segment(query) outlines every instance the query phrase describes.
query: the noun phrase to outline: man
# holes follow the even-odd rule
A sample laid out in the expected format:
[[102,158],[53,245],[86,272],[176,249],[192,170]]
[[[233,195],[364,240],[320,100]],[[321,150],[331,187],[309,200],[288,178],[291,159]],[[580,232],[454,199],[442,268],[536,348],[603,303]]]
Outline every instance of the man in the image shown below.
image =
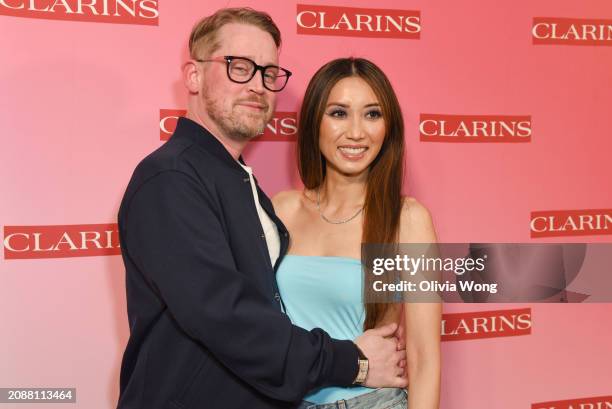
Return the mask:
[[279,30],[268,15],[249,9],[223,9],[197,24],[190,37],[191,60],[184,65],[184,82],[189,92],[187,118],[180,118],[172,138],[138,165],[129,184],[119,211],[119,228],[125,266],[130,337],[122,362],[119,409],[262,408],[293,408],[310,389],[325,385],[347,386],[356,383],[374,387],[406,387],[400,363],[405,351],[398,351],[394,325],[369,331],[354,342],[332,339],[319,328],[309,332],[293,325],[283,312],[274,273],[288,246],[288,232],[275,214],[268,197],[258,187],[240,155],[249,140],[262,132],[274,111],[276,92],[283,88],[291,73],[278,67]]

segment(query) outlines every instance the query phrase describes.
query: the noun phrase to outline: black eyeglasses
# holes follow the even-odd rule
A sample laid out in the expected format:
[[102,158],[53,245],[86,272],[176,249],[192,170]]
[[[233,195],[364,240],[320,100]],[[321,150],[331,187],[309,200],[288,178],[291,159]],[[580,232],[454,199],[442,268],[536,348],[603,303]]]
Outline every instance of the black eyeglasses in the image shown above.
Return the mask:
[[226,62],[227,66],[227,74],[229,79],[236,83],[247,83],[254,77],[257,71],[261,71],[263,87],[273,92],[279,92],[285,87],[292,73],[288,70],[274,65],[260,66],[250,59],[244,57],[228,56],[220,56],[205,60],[201,59],[194,59],[198,62]]

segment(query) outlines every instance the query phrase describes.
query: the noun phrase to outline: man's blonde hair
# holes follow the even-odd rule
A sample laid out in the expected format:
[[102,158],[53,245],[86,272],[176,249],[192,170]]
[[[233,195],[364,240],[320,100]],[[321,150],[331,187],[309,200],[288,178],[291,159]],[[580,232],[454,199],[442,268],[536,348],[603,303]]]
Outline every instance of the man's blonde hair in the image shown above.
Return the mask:
[[219,10],[213,14],[202,19],[195,25],[191,33],[189,41],[189,49],[191,58],[203,58],[208,56],[218,49],[220,45],[217,36],[219,29],[226,24],[231,23],[240,23],[253,25],[270,34],[278,48],[281,44],[281,36],[280,31],[272,19],[267,13],[245,7],[243,8],[224,8]]

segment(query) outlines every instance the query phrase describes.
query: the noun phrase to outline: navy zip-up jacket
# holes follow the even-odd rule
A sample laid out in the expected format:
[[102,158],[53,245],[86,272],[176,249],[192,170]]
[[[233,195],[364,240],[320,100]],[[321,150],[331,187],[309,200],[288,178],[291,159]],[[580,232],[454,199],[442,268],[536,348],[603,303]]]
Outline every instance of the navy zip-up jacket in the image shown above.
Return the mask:
[[281,301],[274,273],[288,248],[289,236],[285,227],[275,214],[269,198],[258,188],[260,204],[277,225],[281,240],[281,251],[276,266],[272,266],[247,174],[217,139],[197,123],[180,117],[175,133],[165,144],[147,157],[136,168],[123,198],[119,212],[119,233],[126,273],[127,302],[130,336],[122,361],[118,409],[175,409],[290,408],[295,406],[309,390],[326,385],[349,386],[357,375],[358,351],[351,341],[334,340],[320,328],[308,331],[293,325],[281,309]]

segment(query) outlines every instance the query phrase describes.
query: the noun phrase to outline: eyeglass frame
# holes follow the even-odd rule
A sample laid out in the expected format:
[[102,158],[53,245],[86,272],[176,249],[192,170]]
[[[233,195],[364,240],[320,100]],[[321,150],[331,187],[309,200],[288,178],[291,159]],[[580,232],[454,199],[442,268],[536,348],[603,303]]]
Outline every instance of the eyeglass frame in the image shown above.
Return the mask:
[[[263,66],[259,65],[254,61],[246,57],[234,56],[219,56],[208,59],[193,59],[198,62],[226,62],[226,73],[229,80],[235,83],[244,84],[252,80],[259,70],[261,73],[263,87],[272,92],[280,92],[285,88],[292,74],[292,72],[286,69],[276,65],[269,65]],[[251,63],[255,67],[251,75],[247,80],[239,81],[232,78],[230,74],[230,66],[232,61],[238,59],[245,60]],[[285,73],[287,78],[284,85],[279,90],[270,89],[266,84],[264,76],[265,69],[272,68],[276,68]]]

